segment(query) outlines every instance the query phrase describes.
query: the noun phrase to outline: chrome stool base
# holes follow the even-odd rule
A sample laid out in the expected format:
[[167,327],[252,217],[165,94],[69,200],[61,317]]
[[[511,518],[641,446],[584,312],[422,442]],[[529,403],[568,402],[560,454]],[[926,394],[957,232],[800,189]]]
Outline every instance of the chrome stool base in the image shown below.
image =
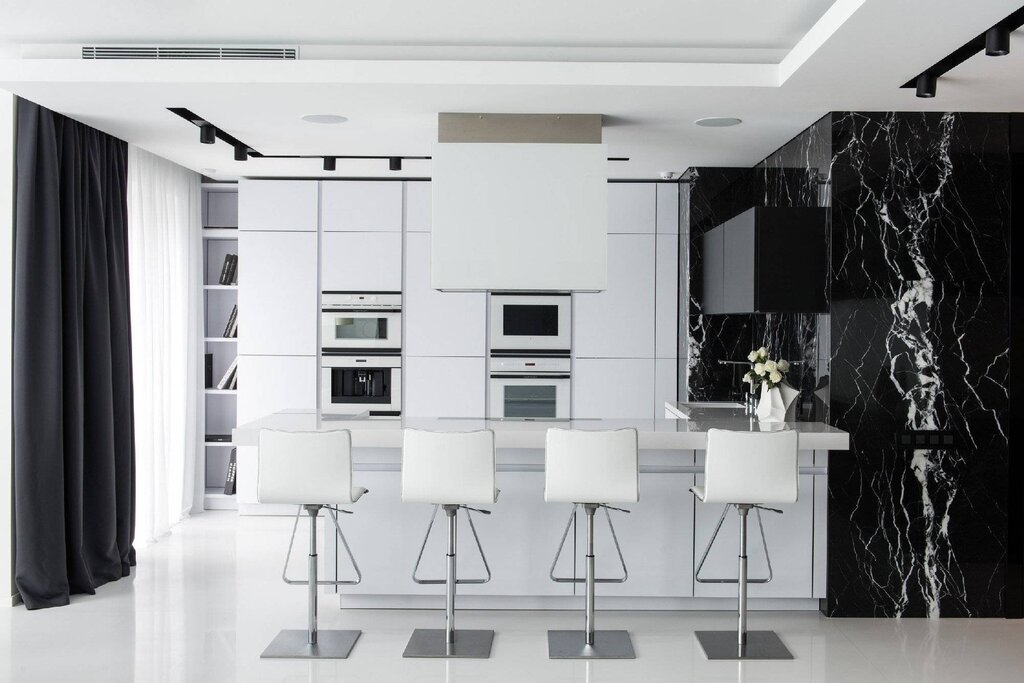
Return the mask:
[[774,631],[746,631],[746,645],[739,646],[737,631],[696,631],[695,635],[701,645],[708,660],[791,660],[795,658]]
[[594,645],[585,644],[585,630],[548,630],[549,659],[635,659],[636,655],[628,632],[624,630],[599,630],[594,632]]
[[317,643],[312,645],[308,643],[308,630],[289,629],[281,631],[261,655],[261,658],[274,659],[280,658],[297,659],[346,659],[362,633],[358,630],[317,630]]
[[478,630],[458,629],[454,630],[454,643],[446,643],[446,629],[415,629],[403,654],[407,658],[470,658],[485,659],[490,657],[494,634],[494,630]]

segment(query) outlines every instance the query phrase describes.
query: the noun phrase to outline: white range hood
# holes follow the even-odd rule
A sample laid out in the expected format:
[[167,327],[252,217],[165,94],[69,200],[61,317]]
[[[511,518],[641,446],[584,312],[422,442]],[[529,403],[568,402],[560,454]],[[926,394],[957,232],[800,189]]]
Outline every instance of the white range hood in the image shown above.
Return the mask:
[[436,144],[433,153],[432,287],[442,290],[541,291],[597,291],[607,288],[607,152],[605,144],[437,143]]

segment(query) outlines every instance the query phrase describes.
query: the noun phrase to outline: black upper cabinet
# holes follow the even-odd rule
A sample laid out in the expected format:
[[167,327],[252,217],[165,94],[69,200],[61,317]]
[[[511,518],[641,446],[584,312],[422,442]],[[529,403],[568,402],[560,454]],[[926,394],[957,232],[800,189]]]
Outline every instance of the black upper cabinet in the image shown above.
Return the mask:
[[706,314],[733,313],[826,312],[828,307],[827,294],[828,261],[826,208],[754,207],[706,233],[702,237],[703,293],[702,308]]

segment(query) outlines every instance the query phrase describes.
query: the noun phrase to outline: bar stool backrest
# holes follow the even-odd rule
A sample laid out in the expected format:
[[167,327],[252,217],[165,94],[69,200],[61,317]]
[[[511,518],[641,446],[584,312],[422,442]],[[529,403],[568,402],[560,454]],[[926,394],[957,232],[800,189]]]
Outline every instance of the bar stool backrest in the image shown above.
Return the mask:
[[549,502],[593,503],[631,503],[639,500],[638,475],[638,442],[637,431],[631,428],[616,430],[569,430],[552,428],[547,431],[545,461],[545,500]]
[[351,436],[349,430],[317,431],[283,431],[262,429],[259,436],[257,499],[262,503],[305,505],[349,504],[353,502],[351,462]]
[[783,504],[796,502],[798,497],[798,433],[793,430],[773,432],[755,432],[708,429],[703,502],[749,504]]
[[404,433],[401,476],[403,501],[439,504],[493,504],[496,500],[495,475],[494,434],[490,429],[470,432],[436,432],[406,428]]

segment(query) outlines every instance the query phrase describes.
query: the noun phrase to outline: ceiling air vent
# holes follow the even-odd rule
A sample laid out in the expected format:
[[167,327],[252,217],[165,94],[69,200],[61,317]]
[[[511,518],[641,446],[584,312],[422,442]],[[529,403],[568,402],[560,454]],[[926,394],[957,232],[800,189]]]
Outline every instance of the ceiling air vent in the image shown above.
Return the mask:
[[297,47],[193,46],[82,46],[82,59],[122,59],[145,60],[297,60],[298,51]]

